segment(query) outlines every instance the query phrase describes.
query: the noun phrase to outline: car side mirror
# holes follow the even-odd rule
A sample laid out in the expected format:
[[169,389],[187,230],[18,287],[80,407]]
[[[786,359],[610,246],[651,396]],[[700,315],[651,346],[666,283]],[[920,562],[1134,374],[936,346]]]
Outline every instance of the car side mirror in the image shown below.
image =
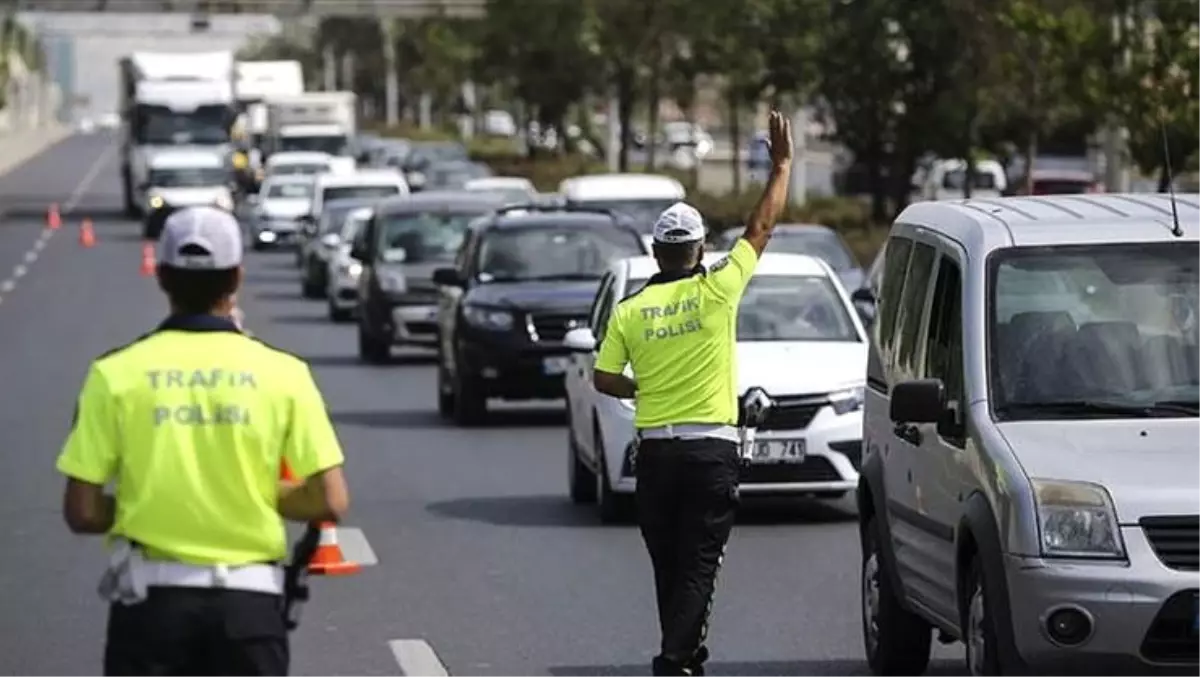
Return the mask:
[[595,337],[591,329],[586,327],[581,327],[570,330],[564,335],[562,343],[564,347],[574,352],[589,353],[593,351],[596,347],[596,342]]
[[432,279],[435,284],[440,286],[457,287],[463,287],[466,283],[459,274],[457,269],[453,268],[441,268],[434,270]]
[[891,387],[889,417],[895,423],[919,424],[928,423],[940,423],[943,419],[946,406],[945,386],[940,379],[922,379],[901,382]]

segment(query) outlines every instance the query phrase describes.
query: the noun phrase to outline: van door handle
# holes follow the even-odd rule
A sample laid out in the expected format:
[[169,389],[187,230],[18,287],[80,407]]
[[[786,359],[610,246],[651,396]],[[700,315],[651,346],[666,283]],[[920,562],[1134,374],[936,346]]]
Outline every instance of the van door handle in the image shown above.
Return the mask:
[[919,429],[914,424],[906,424],[900,423],[895,426],[894,431],[897,437],[915,446],[920,446],[922,439],[922,435]]

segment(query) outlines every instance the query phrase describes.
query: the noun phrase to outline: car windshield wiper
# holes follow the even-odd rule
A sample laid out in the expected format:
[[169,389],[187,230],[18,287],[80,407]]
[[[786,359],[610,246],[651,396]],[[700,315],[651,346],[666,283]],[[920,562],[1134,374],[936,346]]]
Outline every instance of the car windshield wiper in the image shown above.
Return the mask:
[[1198,412],[1196,403],[1180,401],[1163,401],[1140,404],[1130,403],[1109,402],[1098,400],[1074,400],[1068,401],[1034,402],[1011,402],[1004,405],[1003,410],[1031,414],[1071,414],[1100,416],[1107,415],[1131,418],[1146,418],[1158,416],[1180,414],[1195,416]]

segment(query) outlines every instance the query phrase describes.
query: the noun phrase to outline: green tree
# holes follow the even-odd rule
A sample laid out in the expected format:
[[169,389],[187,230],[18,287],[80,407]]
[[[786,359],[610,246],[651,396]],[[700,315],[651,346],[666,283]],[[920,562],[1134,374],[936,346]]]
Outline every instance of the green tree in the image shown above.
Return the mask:
[[1197,88],[1200,75],[1196,52],[1200,49],[1200,33],[1195,4],[1180,0],[1160,0],[1143,5],[1144,12],[1134,15],[1130,25],[1132,35],[1125,76],[1117,81],[1127,94],[1122,99],[1121,117],[1129,133],[1129,150],[1132,161],[1141,171],[1158,177],[1158,191],[1165,191],[1169,184],[1168,164],[1176,173],[1193,168],[1200,148],[1200,92]]
[[544,0],[535,4],[524,0],[489,0],[487,7],[488,18],[482,25],[474,71],[482,80],[511,92],[522,102],[531,119],[535,119],[544,127],[555,127],[565,139],[565,121],[571,107],[581,102],[588,90],[599,85],[601,70],[600,56],[581,39],[588,17],[588,6],[573,0]]

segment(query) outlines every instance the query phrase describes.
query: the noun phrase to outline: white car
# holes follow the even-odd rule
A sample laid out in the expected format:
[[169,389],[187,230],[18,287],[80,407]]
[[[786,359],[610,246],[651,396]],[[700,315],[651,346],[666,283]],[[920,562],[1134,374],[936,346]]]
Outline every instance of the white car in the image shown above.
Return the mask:
[[[836,499],[856,487],[861,456],[862,410],[868,349],[866,334],[844,288],[828,265],[816,258],[799,254],[765,253],[739,305],[737,363],[739,394],[757,386],[766,391],[776,405],[757,435],[756,458],[741,487],[743,495],[804,495]],[[654,258],[646,256],[617,261],[602,280],[587,327],[569,331],[563,343],[574,351],[565,379],[569,430],[568,459],[570,494],[575,503],[597,502],[602,521],[621,521],[631,510],[635,483],[632,453],[635,403],[597,393],[592,384],[596,336],[602,337],[614,304],[640,289],[658,269]],[[709,267],[723,255],[710,252],[703,262]]]
[[266,166],[262,169],[266,177],[294,174],[302,174],[310,176],[329,172],[337,166],[331,161],[335,158],[327,152],[293,150],[291,151],[275,152],[266,159]]
[[253,218],[254,230],[253,247],[258,250],[283,246],[297,246],[300,225],[299,219],[310,212],[313,189],[313,177],[301,175],[276,175],[268,178],[261,187],[258,194],[249,196],[249,202],[254,208]]
[[643,234],[648,248],[652,242],[651,232],[654,223],[662,212],[674,203],[686,199],[686,190],[680,182],[669,176],[653,174],[621,173],[577,176],[566,179],[560,183],[558,191],[566,205],[604,209],[625,214]]
[[361,169],[351,172],[334,172],[319,174],[315,179],[313,199],[311,207],[311,218],[314,223],[321,213],[325,202],[348,198],[377,198],[381,199],[409,194],[409,188],[404,178],[397,171],[376,169]]

